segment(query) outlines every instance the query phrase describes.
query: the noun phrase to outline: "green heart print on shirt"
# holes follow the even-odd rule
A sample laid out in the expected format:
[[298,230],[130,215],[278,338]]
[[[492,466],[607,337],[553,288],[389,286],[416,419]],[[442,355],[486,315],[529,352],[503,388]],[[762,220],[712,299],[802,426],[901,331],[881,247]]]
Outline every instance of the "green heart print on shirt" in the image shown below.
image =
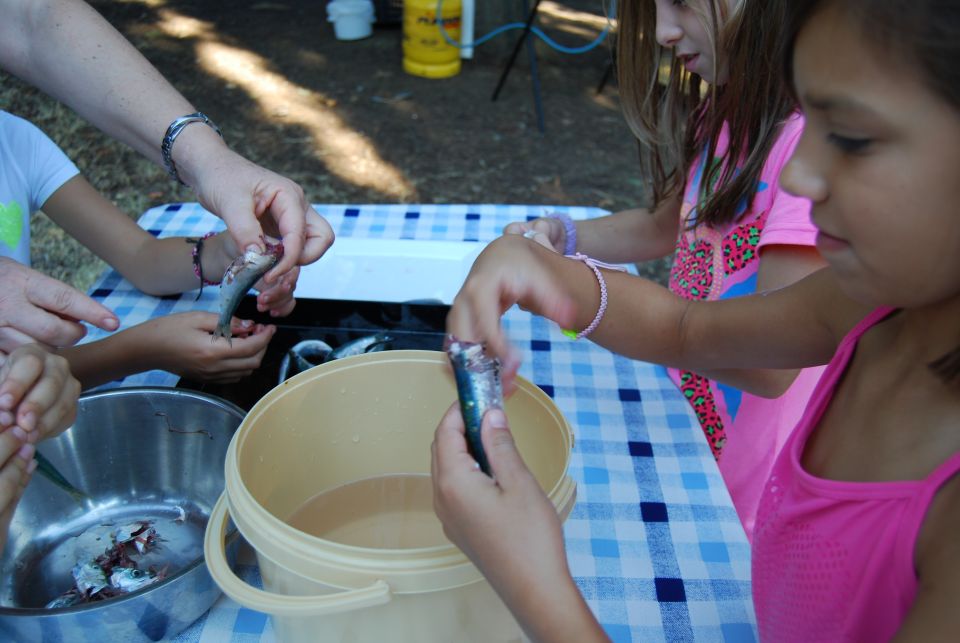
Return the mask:
[[19,246],[23,231],[23,220],[22,211],[19,203],[14,201],[6,205],[0,204],[0,241],[7,245],[11,250],[15,250]]

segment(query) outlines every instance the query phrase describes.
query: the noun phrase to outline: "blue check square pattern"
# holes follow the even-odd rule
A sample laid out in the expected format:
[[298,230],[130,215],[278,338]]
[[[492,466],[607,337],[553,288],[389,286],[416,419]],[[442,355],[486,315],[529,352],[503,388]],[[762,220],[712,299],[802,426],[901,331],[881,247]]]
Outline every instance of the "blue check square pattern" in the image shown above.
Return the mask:
[[[749,547],[711,453],[691,411],[661,367],[625,359],[586,341],[571,341],[554,324],[513,307],[503,317],[504,328],[524,359],[519,373],[548,392],[573,428],[576,439],[569,472],[577,483],[578,500],[564,526],[570,568],[585,598],[613,641],[692,641],[749,642],[757,640],[751,599]],[[568,213],[575,220],[605,215],[597,208],[521,205],[317,205],[316,209],[329,221],[338,237],[488,242],[496,237],[508,222],[535,218],[549,211]],[[216,287],[163,300],[141,294],[115,272],[107,271],[90,292],[119,315],[124,328],[162,314],[192,310],[217,310]],[[175,639],[183,642],[274,641],[270,619],[223,596],[208,614]],[[224,225],[195,202],[155,207],[142,215],[139,225],[159,236],[198,236]],[[112,385],[174,385],[177,377],[159,370],[127,378]],[[241,570],[252,584],[259,584],[255,566]],[[105,334],[92,328],[88,341]]]

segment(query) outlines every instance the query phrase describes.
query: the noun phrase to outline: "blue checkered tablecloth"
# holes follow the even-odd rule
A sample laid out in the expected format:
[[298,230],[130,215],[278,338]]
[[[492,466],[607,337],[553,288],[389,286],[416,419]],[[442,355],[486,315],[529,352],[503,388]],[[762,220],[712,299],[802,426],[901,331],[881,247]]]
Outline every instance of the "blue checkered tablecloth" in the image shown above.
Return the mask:
[[[550,322],[513,308],[503,318],[504,327],[524,358],[520,373],[547,391],[574,429],[576,439],[570,470],[579,490],[576,504],[564,527],[570,567],[582,592],[613,641],[756,641],[755,622],[751,599],[749,547],[711,453],[691,411],[661,367],[619,357],[587,341],[570,341]],[[595,208],[518,205],[316,205],[316,209],[331,223],[338,237],[486,242],[496,237],[508,222],[535,218],[548,211],[564,211],[577,220],[606,214]],[[111,270],[92,287],[92,295],[116,312],[124,327],[164,314],[197,309],[217,310],[217,288],[207,288],[196,302],[196,292],[161,299],[144,295]],[[175,639],[183,642],[275,641],[269,618],[222,596],[208,614]],[[140,225],[157,236],[197,235],[223,228],[222,222],[194,203],[160,206],[145,212]],[[160,370],[125,378],[119,385],[175,385],[177,377]],[[255,585],[260,581],[255,565],[241,565],[239,573]],[[94,330],[87,341],[104,334]]]

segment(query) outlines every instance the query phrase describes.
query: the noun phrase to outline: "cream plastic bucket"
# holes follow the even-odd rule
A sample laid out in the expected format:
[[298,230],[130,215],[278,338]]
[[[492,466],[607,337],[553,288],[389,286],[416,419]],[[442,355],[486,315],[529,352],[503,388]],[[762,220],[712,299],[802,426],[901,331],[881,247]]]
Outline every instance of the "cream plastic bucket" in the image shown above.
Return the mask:
[[[524,640],[518,625],[482,575],[453,544],[405,549],[376,549],[341,544],[296,530],[284,521],[315,494],[357,480],[390,474],[427,474],[430,470],[430,445],[439,419],[457,395],[445,354],[431,351],[386,351],[335,361],[299,374],[272,390],[250,410],[230,443],[225,462],[225,489],[209,520],[205,540],[205,558],[212,577],[227,595],[247,608],[271,614],[278,641],[504,642]],[[564,521],[574,505],[577,488],[567,472],[574,437],[568,424],[547,394],[528,381],[518,377],[518,389],[504,405],[519,451]],[[255,551],[265,589],[250,587],[234,575],[224,556],[224,539],[230,517]]]

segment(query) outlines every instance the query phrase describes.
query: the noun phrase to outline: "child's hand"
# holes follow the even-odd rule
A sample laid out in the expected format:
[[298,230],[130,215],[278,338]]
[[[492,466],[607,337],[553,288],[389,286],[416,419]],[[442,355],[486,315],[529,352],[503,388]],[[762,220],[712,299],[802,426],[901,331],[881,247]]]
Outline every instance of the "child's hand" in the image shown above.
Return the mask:
[[248,320],[233,319],[231,329],[233,337],[230,343],[222,339],[216,340],[211,336],[217,324],[217,314],[197,311],[170,315],[152,319],[125,332],[136,334],[128,343],[135,348],[141,346],[146,352],[144,362],[155,368],[160,368],[187,378],[204,381],[227,383],[236,381],[251,374],[260,365],[269,342],[276,330],[275,326],[256,324]]
[[463,550],[505,598],[529,584],[534,577],[548,588],[555,582],[569,576],[560,521],[555,508],[543,491],[517,451],[504,414],[499,410],[491,410],[484,416],[481,437],[491,468],[493,479],[481,471],[468,451],[459,405],[454,404],[446,413],[436,431],[432,449],[432,473],[435,510],[449,539]]
[[7,539],[9,527],[17,505],[36,466],[33,456],[35,451],[34,445],[26,442],[22,433],[14,429],[0,430],[0,554],[2,554]]
[[506,391],[519,366],[519,359],[500,326],[500,317],[509,308],[515,304],[567,327],[573,325],[575,313],[573,302],[564,290],[557,271],[576,263],[557,254],[528,239],[514,235],[506,235],[492,241],[477,258],[455,299],[447,318],[447,331],[462,340],[486,343],[488,352],[500,358],[503,365],[503,380]]
[[557,219],[548,217],[542,217],[531,221],[513,222],[504,227],[504,234],[525,236],[558,253],[563,253],[566,246],[566,231],[562,222]]
[[291,314],[296,304],[293,294],[299,276],[300,266],[296,266],[280,277],[272,284],[267,284],[264,280],[260,280],[255,287],[259,292],[257,298],[257,309],[261,312],[270,312],[271,317],[281,317]]
[[492,469],[493,479],[482,472],[468,452],[459,405],[454,402],[439,424],[432,447],[432,471],[434,508],[448,538],[462,550],[482,572],[533,640],[558,640],[558,630],[570,640],[583,641],[606,640],[579,593],[568,568],[560,520],[554,507],[518,454],[503,411],[493,409],[484,415],[481,438]]
[[76,415],[76,406],[81,384],[72,376],[67,359],[49,352],[34,343],[16,348],[5,360],[0,371],[0,430],[4,431],[12,427],[25,433],[28,441],[34,442],[54,436],[71,425]]

